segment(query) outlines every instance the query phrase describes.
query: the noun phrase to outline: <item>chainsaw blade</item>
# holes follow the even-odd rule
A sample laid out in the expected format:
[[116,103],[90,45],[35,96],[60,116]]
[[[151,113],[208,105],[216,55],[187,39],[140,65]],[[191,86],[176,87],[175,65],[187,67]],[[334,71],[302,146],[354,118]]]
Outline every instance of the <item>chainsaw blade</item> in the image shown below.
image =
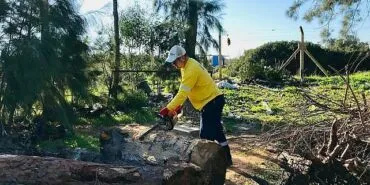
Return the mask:
[[160,119],[157,124],[153,125],[150,129],[141,134],[138,138],[139,140],[143,140],[143,138],[151,132],[158,128],[162,129],[160,130],[164,130],[168,131],[173,130],[173,129],[177,122],[177,116],[172,117],[172,118],[167,116],[165,117],[160,116],[162,115],[157,115]]

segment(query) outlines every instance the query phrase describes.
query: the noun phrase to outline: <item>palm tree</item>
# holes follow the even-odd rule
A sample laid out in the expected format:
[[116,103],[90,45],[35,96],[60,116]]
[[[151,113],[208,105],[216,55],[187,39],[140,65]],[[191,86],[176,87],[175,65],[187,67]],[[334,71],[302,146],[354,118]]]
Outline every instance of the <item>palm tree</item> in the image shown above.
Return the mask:
[[[221,0],[155,0],[154,5],[157,11],[163,10],[165,14],[167,19],[180,22],[180,23],[185,22],[186,24],[184,32],[185,38],[185,48],[189,57],[195,58],[195,50],[197,45],[199,50],[203,55],[204,55],[211,45],[218,49],[218,45],[217,41],[213,38],[210,32],[211,30],[215,29],[218,31],[222,32],[223,28],[219,20],[221,17],[222,10],[224,6]],[[186,116],[196,117],[197,114],[192,107],[188,101],[184,102],[184,107],[183,111]]]
[[207,51],[211,45],[218,48],[218,44],[216,40],[211,35],[210,31],[215,29],[222,32],[223,28],[219,20],[221,17],[222,10],[224,5],[222,0],[155,0],[154,5],[157,11],[163,10],[166,15],[166,19],[173,19],[182,22],[186,22],[185,37],[185,48],[187,52],[190,57],[195,57],[195,50],[197,45],[202,53],[203,52]]

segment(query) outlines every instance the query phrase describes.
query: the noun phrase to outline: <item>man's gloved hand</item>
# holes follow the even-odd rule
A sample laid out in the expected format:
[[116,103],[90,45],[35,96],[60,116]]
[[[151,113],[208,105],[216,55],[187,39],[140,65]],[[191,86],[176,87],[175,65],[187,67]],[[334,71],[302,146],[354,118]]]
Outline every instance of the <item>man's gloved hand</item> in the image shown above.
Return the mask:
[[165,107],[161,109],[159,113],[159,115],[163,117],[168,116],[168,113],[171,111],[166,107]]
[[180,105],[177,107],[176,107],[174,111],[177,113],[175,114],[180,114],[182,111],[182,106]]
[[167,116],[172,118],[172,117],[176,116],[176,115],[181,113],[182,107],[180,104],[179,106],[175,108],[176,109],[172,111],[170,110],[166,107],[162,108],[159,113],[162,117],[163,117]]
[[179,106],[174,109],[176,110],[170,111],[168,112],[168,116],[172,118],[175,116],[176,116],[181,113],[182,109],[182,107],[180,104]]

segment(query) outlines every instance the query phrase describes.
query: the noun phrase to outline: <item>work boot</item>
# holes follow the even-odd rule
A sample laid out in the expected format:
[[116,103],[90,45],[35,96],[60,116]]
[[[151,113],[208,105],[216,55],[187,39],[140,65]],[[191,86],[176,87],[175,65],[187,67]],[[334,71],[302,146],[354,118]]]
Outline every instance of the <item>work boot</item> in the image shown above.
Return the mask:
[[225,154],[226,162],[226,166],[229,167],[233,165],[232,158],[229,146],[227,145],[225,146],[222,147],[222,148]]

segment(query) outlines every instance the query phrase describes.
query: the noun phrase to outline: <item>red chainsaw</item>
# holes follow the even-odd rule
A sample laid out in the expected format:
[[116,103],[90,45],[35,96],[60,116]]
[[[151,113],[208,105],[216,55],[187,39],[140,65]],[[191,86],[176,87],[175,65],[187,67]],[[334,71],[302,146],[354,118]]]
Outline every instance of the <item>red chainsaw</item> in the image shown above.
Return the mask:
[[159,114],[155,116],[159,119],[155,125],[154,125],[148,130],[141,134],[138,138],[139,140],[143,140],[149,133],[157,129],[164,130],[168,131],[173,130],[173,129],[176,124],[178,119],[178,115],[181,114],[181,107],[175,110],[176,114],[172,117],[168,116],[163,116]]

